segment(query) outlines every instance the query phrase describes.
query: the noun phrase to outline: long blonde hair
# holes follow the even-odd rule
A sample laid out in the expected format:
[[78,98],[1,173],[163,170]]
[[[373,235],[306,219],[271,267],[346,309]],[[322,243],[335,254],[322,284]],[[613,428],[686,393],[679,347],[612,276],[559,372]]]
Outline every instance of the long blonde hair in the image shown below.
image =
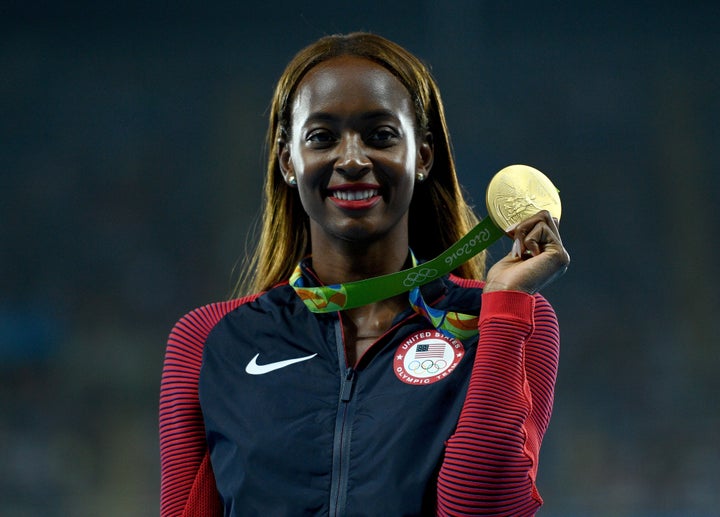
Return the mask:
[[[405,85],[414,103],[417,128],[422,133],[428,131],[433,135],[434,159],[431,173],[426,181],[417,186],[409,210],[409,244],[417,257],[427,259],[434,258],[466,233],[477,223],[478,219],[465,200],[457,178],[450,139],[438,86],[428,69],[419,59],[399,45],[378,35],[364,32],[346,34],[325,36],[303,49],[290,61],[278,82],[272,100],[267,138],[268,157],[264,191],[264,206],[258,243],[242,271],[235,294],[240,295],[264,291],[288,278],[299,261],[310,252],[309,220],[301,204],[296,190],[288,187],[281,174],[278,163],[278,139],[286,136],[290,123],[291,105],[296,87],[310,69],[323,61],[342,55],[352,55],[366,58],[382,65]],[[466,278],[482,279],[484,272],[485,256],[484,252],[453,271],[456,275]]]

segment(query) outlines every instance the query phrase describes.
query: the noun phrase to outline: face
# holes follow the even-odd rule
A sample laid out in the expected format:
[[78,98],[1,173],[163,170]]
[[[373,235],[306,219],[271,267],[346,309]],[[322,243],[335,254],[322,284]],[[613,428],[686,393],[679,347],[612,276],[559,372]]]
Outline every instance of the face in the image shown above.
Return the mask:
[[301,202],[310,219],[310,228],[313,251],[317,252],[318,246],[333,240],[352,241],[371,241],[380,239],[407,240],[407,215],[418,171],[427,177],[432,163],[432,148],[429,135],[418,135],[413,104],[409,93],[402,83],[383,67],[369,60],[353,56],[341,56],[326,61],[311,69],[299,84],[293,99],[288,140],[281,142],[279,149],[279,164],[287,182],[291,176],[296,179]]

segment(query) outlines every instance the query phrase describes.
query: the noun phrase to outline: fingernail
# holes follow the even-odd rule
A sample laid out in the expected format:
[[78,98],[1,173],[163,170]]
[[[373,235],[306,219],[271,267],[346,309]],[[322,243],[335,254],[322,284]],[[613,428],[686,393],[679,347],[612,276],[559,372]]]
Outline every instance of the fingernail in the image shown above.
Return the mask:
[[520,258],[520,256],[521,244],[519,239],[515,239],[512,248],[511,253],[512,251],[512,256],[516,258]]

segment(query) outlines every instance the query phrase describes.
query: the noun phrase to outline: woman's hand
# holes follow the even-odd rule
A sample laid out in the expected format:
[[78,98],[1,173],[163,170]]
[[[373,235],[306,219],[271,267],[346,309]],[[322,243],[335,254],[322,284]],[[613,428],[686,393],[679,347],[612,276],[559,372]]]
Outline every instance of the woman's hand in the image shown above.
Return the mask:
[[507,234],[515,241],[511,252],[492,267],[486,275],[485,293],[500,290],[512,290],[526,292],[532,294],[562,275],[568,268],[570,257],[561,240],[557,221],[553,219],[547,211],[541,211],[510,229]]

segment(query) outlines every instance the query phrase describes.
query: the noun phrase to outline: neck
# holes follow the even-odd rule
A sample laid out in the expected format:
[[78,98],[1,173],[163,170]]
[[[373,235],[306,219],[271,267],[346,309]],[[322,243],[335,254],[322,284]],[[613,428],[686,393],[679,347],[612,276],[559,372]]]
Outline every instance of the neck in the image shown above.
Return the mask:
[[323,283],[329,284],[350,282],[397,272],[405,267],[408,256],[408,246],[407,239],[399,239],[391,243],[386,241],[368,244],[348,243],[343,242],[332,246],[313,246],[312,263],[313,269]]
[[[403,269],[408,258],[408,235],[406,230],[394,232],[384,238],[370,242],[364,241],[347,241],[325,238],[326,234],[318,232],[314,236],[311,228],[312,256],[312,266],[319,279],[325,284],[345,283],[393,273]],[[402,295],[365,306],[343,311],[341,315],[344,331],[347,358],[350,364],[355,364],[376,340],[381,335],[389,328],[395,316],[408,305],[407,295]]]

